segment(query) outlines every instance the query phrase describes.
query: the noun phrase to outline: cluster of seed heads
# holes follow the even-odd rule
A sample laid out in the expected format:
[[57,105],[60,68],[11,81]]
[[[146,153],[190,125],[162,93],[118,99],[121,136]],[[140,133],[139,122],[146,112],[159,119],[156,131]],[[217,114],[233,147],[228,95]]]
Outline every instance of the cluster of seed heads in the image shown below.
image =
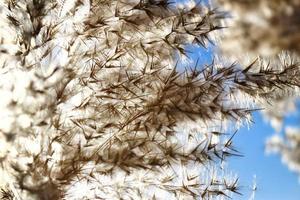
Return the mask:
[[[1,75],[0,92],[6,95],[0,106],[4,123],[0,122],[1,141],[7,148],[0,151],[1,160],[0,181],[2,199],[226,199],[235,193],[239,194],[238,179],[223,171],[222,164],[228,156],[241,154],[233,147],[233,134],[228,136],[226,126],[231,123],[238,124],[250,119],[251,113],[257,109],[245,104],[246,100],[256,104],[256,99],[272,99],[278,91],[290,90],[300,84],[298,63],[290,62],[284,63],[281,67],[261,64],[254,62],[243,68],[237,64],[225,65],[213,62],[209,65],[201,66],[201,61],[185,70],[179,70],[178,60],[188,56],[184,46],[191,44],[205,47],[222,28],[220,20],[226,17],[220,12],[204,4],[192,3],[182,6],[167,0],[70,0],[60,1],[26,0],[14,1],[10,0],[0,4],[4,23],[0,24],[1,42]],[[247,98],[244,102],[241,97]]]

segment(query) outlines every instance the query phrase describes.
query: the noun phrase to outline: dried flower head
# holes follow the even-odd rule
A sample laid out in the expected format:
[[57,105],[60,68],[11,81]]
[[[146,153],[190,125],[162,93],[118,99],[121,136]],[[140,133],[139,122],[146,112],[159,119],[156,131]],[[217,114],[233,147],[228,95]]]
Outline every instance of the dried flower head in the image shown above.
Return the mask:
[[[176,53],[182,57],[187,56],[185,46],[192,43],[202,46],[209,42],[211,33],[221,29],[219,20],[224,16],[215,9],[210,9],[207,5],[195,3],[180,7],[168,0],[72,0],[58,1],[20,0],[1,3],[3,23],[0,27],[0,32],[6,32],[1,40],[1,54],[0,93],[6,96],[0,103],[2,121],[0,123],[1,142],[8,146],[1,154],[0,182],[4,189],[3,195],[11,194],[4,186],[10,185],[9,189],[13,188],[12,194],[24,199],[205,199],[225,199],[238,192],[238,179],[223,173],[221,165],[229,155],[240,155],[233,145],[233,135],[224,134],[238,128],[237,124],[250,120],[251,112],[255,110],[254,104],[258,98],[271,100],[299,86],[299,64],[294,62],[283,63],[281,67],[271,66],[255,62],[242,69],[238,64],[224,65],[216,63],[206,66],[192,66],[183,72],[179,71],[176,62]],[[231,129],[225,126],[236,125]],[[249,98],[244,102],[241,97]]]

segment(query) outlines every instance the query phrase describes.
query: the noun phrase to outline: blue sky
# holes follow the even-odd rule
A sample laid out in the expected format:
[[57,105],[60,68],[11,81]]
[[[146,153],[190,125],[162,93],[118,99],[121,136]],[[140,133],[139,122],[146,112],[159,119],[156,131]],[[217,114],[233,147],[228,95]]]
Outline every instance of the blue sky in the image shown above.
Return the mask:
[[[253,115],[255,123],[249,129],[246,127],[240,129],[234,140],[235,147],[245,156],[243,157],[230,158],[229,163],[229,168],[238,174],[240,178],[240,183],[243,187],[241,192],[245,195],[240,197],[237,196],[233,199],[241,200],[248,199],[249,193],[251,191],[251,187],[254,175],[256,175],[257,188],[255,200],[300,200],[300,186],[297,175],[295,173],[288,170],[287,166],[282,164],[281,159],[278,155],[265,155],[265,149],[264,147],[266,138],[272,135],[274,131],[267,123],[263,121],[262,117],[258,112]],[[288,122],[291,121],[294,119],[289,119]]]
[[[241,190],[242,196],[236,195],[232,198],[235,200],[248,200],[251,195],[254,176],[256,177],[257,190],[255,196],[255,200],[300,200],[300,185],[299,180],[296,174],[288,170],[287,166],[282,163],[279,155],[265,155],[265,140],[275,132],[270,125],[264,120],[259,112],[255,112],[253,115],[254,123],[250,128],[244,127],[240,129],[234,138],[234,146],[242,153],[243,157],[233,157],[229,159],[228,168],[234,173],[236,173],[240,180]],[[191,52],[189,55],[194,62],[199,57],[199,62],[208,64],[211,63],[213,56],[213,50],[210,48],[206,49],[202,48],[198,48],[188,45],[187,50]],[[290,117],[285,120],[285,123],[297,125],[300,120],[298,117]]]

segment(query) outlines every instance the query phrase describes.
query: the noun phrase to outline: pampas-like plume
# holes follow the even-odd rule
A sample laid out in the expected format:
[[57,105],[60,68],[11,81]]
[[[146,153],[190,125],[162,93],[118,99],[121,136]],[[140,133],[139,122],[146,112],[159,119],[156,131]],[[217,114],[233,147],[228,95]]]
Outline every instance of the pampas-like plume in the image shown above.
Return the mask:
[[[175,55],[186,57],[185,45],[192,44],[205,45],[221,27],[219,21],[223,17],[222,13],[201,4],[192,4],[181,7],[171,1],[163,0],[74,0],[56,1],[27,0],[1,2],[1,77],[0,89],[1,97],[1,119],[0,124],[1,142],[5,148],[1,148],[1,199],[220,199],[228,198],[234,193],[239,193],[238,179],[225,174],[220,167],[228,156],[240,154],[233,147],[233,136],[226,136],[225,132],[232,131],[226,125],[241,123],[246,120],[250,120],[250,116],[255,107],[244,106],[250,102],[255,103],[258,98],[271,100],[276,97],[299,86],[299,64],[294,62],[284,63],[280,67],[266,65],[255,62],[243,69],[235,64],[224,66],[214,63],[208,66],[194,66],[183,72],[179,72]],[[239,97],[246,97],[245,102]]]
[[299,38],[299,33],[300,29],[299,22],[299,14],[300,2],[296,0],[275,0],[271,1],[257,0],[234,0],[230,1],[224,0],[217,0],[225,9],[231,13],[232,18],[227,24],[232,27],[228,29],[222,42],[223,43],[222,47],[227,53],[236,54],[237,49],[241,50],[252,56],[256,57],[258,55],[266,57],[273,57],[284,50],[300,53]]
[[[266,59],[272,59],[272,63],[281,63],[291,59],[295,60],[299,60],[300,56],[300,48],[299,44],[300,38],[300,14],[299,10],[300,6],[300,2],[296,0],[267,1],[261,0],[246,0],[240,1],[234,0],[230,1],[224,0],[218,0],[227,10],[231,12],[232,18],[227,20],[229,27],[223,37],[221,49],[227,56],[229,55],[237,59],[244,60],[245,56],[254,57],[259,55]],[[299,131],[293,131],[288,127],[284,129],[285,137],[281,139],[278,135],[282,130],[284,117],[289,112],[296,111],[296,102],[299,97],[299,91],[290,93],[286,96],[279,96],[273,100],[272,104],[266,101],[261,101],[261,105],[266,108],[264,111],[266,118],[270,121],[276,132],[267,142],[267,150],[276,151],[282,155],[282,160],[294,171],[300,172],[299,153]],[[245,55],[236,54],[237,49],[244,51]],[[281,53],[283,51],[287,51],[289,53]],[[280,53],[280,57],[276,55]],[[273,108],[275,104],[276,109]]]

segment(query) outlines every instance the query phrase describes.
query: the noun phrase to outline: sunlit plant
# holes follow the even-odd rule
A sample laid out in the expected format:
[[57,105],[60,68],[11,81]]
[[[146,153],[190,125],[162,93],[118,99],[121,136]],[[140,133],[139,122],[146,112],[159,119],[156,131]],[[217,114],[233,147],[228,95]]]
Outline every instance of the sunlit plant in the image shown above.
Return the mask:
[[195,65],[179,70],[179,61],[187,58],[186,45],[192,44],[204,47],[212,41],[219,32],[224,14],[206,4],[191,2],[181,4],[165,0],[48,0],[27,0],[13,1],[1,1],[0,48],[0,92],[1,96],[0,107],[1,168],[0,173],[1,194],[4,199],[226,199],[239,191],[238,178],[227,172],[223,164],[229,155],[240,155],[233,147],[233,135],[242,123],[251,121],[251,113],[258,108],[254,105],[263,100],[271,100],[294,90],[299,84],[299,65],[291,59],[274,66],[259,62],[252,62],[244,68],[238,64],[227,64],[214,62],[209,65],[202,65],[201,60]]
[[[225,31],[221,45],[222,52],[227,55],[244,62],[248,58],[260,56],[266,60],[270,60],[275,65],[281,65],[277,63],[289,60],[299,61],[300,51],[299,41],[300,37],[300,14],[299,10],[300,6],[300,2],[296,0],[267,1],[261,0],[246,0],[240,1],[234,0],[230,1],[224,0],[217,0],[224,8],[224,10],[230,11],[231,17],[226,19],[226,24],[230,24],[230,28]],[[283,123],[284,119],[288,114],[297,110],[297,102],[299,99],[299,91],[292,91],[284,96],[280,95],[271,102],[262,100],[261,104],[264,109],[264,115],[268,119],[275,130],[276,134],[267,140],[267,152],[276,152],[282,155],[282,160],[294,171],[300,174],[300,162],[299,151],[300,137],[299,128],[291,126]],[[236,54],[237,49],[245,51],[244,53]],[[283,131],[284,136],[280,135]]]

